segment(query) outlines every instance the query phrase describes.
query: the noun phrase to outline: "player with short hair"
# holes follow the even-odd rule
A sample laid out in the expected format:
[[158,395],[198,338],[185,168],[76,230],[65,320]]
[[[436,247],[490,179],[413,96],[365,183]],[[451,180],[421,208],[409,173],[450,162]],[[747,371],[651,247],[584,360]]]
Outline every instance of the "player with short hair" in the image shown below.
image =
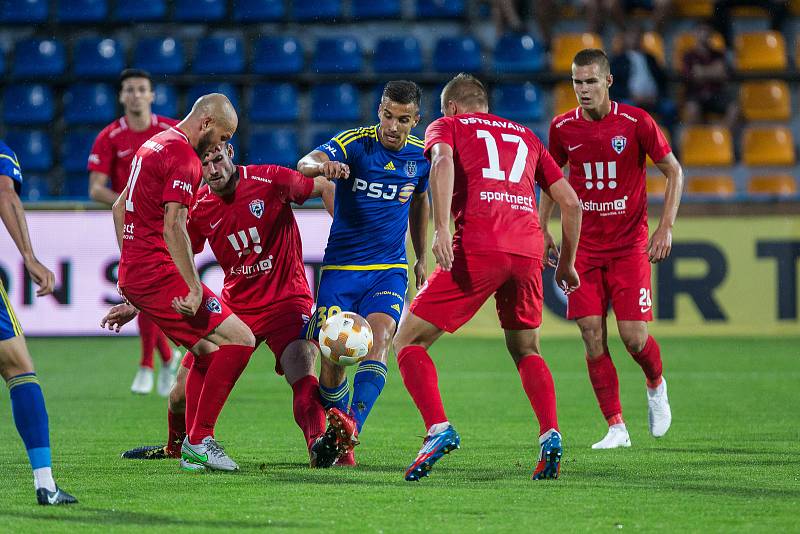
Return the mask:
[[134,317],[137,308],[148,315],[176,343],[189,349],[196,357],[186,381],[187,436],[182,445],[181,467],[188,470],[212,469],[227,471],[237,470],[238,466],[215,440],[214,427],[226,400],[254,350],[255,340],[251,330],[199,279],[186,226],[189,207],[202,178],[202,166],[200,158],[231,138],[239,124],[236,112],[227,97],[217,92],[199,97],[190,113],[178,125],[156,135],[138,149],[131,165],[129,181],[113,208],[114,221],[121,250],[119,284],[120,291],[130,303],[116,307],[101,322],[101,327],[112,321],[123,324]]
[[[642,109],[611,101],[608,90],[613,81],[608,59],[601,49],[585,49],[576,54],[572,67],[573,84],[579,106],[553,119],[550,129],[549,151],[560,166],[569,165],[569,180],[581,200],[584,216],[576,264],[582,283],[580,288],[568,296],[567,318],[576,320],[584,342],[590,379],[602,412],[609,425],[608,434],[591,448],[604,449],[630,446],[630,439],[622,417],[617,374],[607,346],[607,312],[609,303],[613,306],[620,336],[628,351],[644,372],[646,378],[650,433],[655,437],[664,436],[672,422],[659,345],[648,332],[647,322],[652,320],[651,263],[662,261],[671,251],[672,233],[684,181],[681,167],[664,136],[650,115]],[[650,157],[668,180],[663,213],[658,226],[648,241],[646,177],[646,155]],[[546,227],[553,208],[551,200],[543,196],[540,207],[547,251],[558,251]]]
[[[57,487],[52,475],[48,417],[42,391],[25,340],[21,326],[15,314],[3,284],[0,279],[0,372],[9,390],[14,421],[19,434],[23,441],[33,473],[37,501],[40,505],[77,504],[76,498]],[[4,142],[0,140],[0,218],[22,256],[25,267],[31,278],[39,287],[36,293],[37,297],[52,294],[55,283],[55,275],[37,259],[33,250],[22,204],[19,197],[23,178],[21,168],[16,155]]]
[[[98,135],[94,143],[88,160],[89,180],[89,197],[110,207],[124,188],[129,177],[131,163],[138,148],[153,136],[177,124],[177,120],[152,113],[152,105],[154,98],[152,78],[147,71],[136,69],[124,69],[119,76],[119,100],[124,110],[124,115],[105,127]],[[138,394],[149,394],[154,387],[153,354],[157,347],[162,361],[162,367],[158,378],[157,391],[162,396],[168,395],[174,381],[180,354],[171,350],[166,335],[144,314],[138,314],[138,323],[141,342],[141,352],[140,365],[131,386],[131,392]]]
[[406,234],[409,230],[417,259],[414,268],[417,287],[421,287],[426,277],[426,236],[429,205],[427,193],[429,164],[423,155],[423,141],[410,133],[420,119],[421,90],[413,81],[389,81],[384,88],[378,108],[379,123],[374,126],[345,130],[298,161],[297,169],[308,177],[351,178],[336,182],[334,218],[324,257],[317,297],[317,310],[307,327],[308,339],[318,339],[319,330],[329,316],[342,311],[356,312],[367,319],[375,336],[373,347],[355,371],[351,404],[345,370],[323,358],[320,378],[322,399],[326,407],[330,426],[340,434],[336,444],[343,454],[337,465],[353,465],[352,447],[358,443],[358,435],[385,384],[389,348],[404,306],[408,280],[406,250]]
[[[458,447],[461,439],[446,417],[438,386],[436,368],[427,351],[444,332],[456,332],[494,294],[501,326],[504,330],[507,347],[517,367],[525,391],[539,422],[539,460],[533,472],[533,479],[558,478],[562,445],[557,419],[555,389],[549,369],[540,355],[539,337],[543,300],[541,276],[543,241],[536,210],[535,184],[562,207],[564,247],[556,271],[556,282],[568,293],[581,284],[573,265],[579,234],[581,212],[577,197],[539,139],[528,128],[489,113],[487,91],[479,80],[463,72],[448,82],[441,94],[442,117],[430,124],[426,131],[425,154],[430,160],[435,232],[432,250],[439,265],[414,299],[394,341],[402,379],[422,416],[427,432],[422,448],[405,473],[405,480],[415,481],[426,475],[442,455]],[[455,218],[455,236],[450,234],[450,213]]]

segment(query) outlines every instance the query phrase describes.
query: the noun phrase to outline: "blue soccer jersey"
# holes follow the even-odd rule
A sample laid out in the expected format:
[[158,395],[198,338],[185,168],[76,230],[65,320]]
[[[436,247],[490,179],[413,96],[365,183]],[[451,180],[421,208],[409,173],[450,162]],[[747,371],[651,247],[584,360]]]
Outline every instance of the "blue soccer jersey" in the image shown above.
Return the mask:
[[423,154],[424,141],[410,134],[406,144],[400,151],[393,151],[384,147],[378,139],[376,126],[345,130],[317,148],[333,160],[347,164],[350,168],[350,179],[336,181],[334,217],[323,261],[323,270],[338,269],[350,270],[354,267],[379,270],[407,266],[406,245],[410,199],[413,194],[427,191],[430,165]]
[[20,193],[22,184],[22,175],[21,168],[15,153],[0,139],[0,175],[5,175],[10,177],[14,183],[15,189],[18,194]]
[[[22,328],[11,306],[10,300],[7,295],[1,281],[0,282],[0,341],[12,338],[22,334]],[[0,175],[9,176],[14,183],[15,188],[18,194],[21,190],[22,178],[21,169],[15,153],[0,139]]]

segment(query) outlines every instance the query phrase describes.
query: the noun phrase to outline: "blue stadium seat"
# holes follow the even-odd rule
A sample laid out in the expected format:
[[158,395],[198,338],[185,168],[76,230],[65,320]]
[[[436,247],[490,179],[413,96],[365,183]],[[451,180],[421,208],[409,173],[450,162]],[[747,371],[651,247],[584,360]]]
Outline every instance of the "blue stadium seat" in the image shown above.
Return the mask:
[[14,61],[12,74],[19,77],[38,76],[56,76],[64,73],[66,66],[65,55],[63,46],[59,41],[50,39],[26,39],[17,42],[14,51]]
[[[437,84],[432,91],[426,91],[424,95],[424,100],[427,100],[431,114],[426,117],[423,116],[426,120],[433,121],[443,116],[441,112],[441,93],[445,84]],[[425,105],[426,101],[423,101],[423,105]]]
[[284,0],[234,0],[233,17],[236,22],[271,22],[283,20],[286,14]]
[[6,136],[5,142],[16,154],[22,170],[24,179],[26,171],[49,171],[52,165],[52,145],[49,135],[42,131],[34,130],[26,130],[22,131],[11,131]]
[[64,94],[64,120],[68,125],[77,124],[103,124],[111,122],[115,118],[116,108],[116,95],[114,90],[110,85],[99,83],[95,84],[82,82],[71,85]]
[[4,74],[6,69],[5,52],[1,47],[0,49],[0,74]]
[[174,87],[166,84],[156,84],[154,87],[154,99],[152,107],[152,111],[158,115],[175,118],[177,115],[177,93]]
[[253,122],[288,122],[297,120],[299,115],[298,102],[298,92],[296,87],[289,83],[265,83],[254,86],[249,114],[249,119]]
[[496,44],[494,55],[494,66],[497,72],[538,72],[546,68],[546,52],[541,44],[536,41],[532,36],[525,34],[506,34],[500,38]]
[[235,87],[228,83],[200,83],[192,86],[188,91],[185,106],[187,114],[194,103],[199,97],[209,93],[222,93],[228,97],[235,109],[239,110],[239,100],[237,91]]
[[362,55],[360,46],[357,40],[353,37],[322,38],[318,40],[312,65],[314,71],[320,73],[356,73],[361,71],[362,67]]
[[61,199],[69,199],[79,201],[89,201],[88,186],[88,174],[84,172],[67,173],[60,196]]
[[0,0],[0,23],[32,23],[45,22],[48,17],[49,0]]
[[401,5],[400,0],[352,0],[351,14],[354,19],[380,19],[401,18]]
[[245,64],[243,46],[239,39],[231,37],[208,37],[200,40],[197,44],[192,68],[192,72],[196,74],[237,74],[243,72]]
[[65,133],[61,147],[61,162],[66,172],[86,172],[87,163],[90,152],[98,132],[94,131],[79,131]]
[[4,121],[9,124],[41,124],[50,122],[54,116],[53,94],[49,86],[38,84],[18,84],[6,86],[4,94]]
[[502,117],[517,121],[537,121],[542,119],[544,115],[543,104],[539,89],[530,82],[522,84],[513,83],[496,84],[492,92],[493,113]]
[[121,45],[113,39],[105,38],[85,38],[78,41],[73,53],[74,61],[73,73],[77,76],[102,77],[116,77],[124,67],[125,63],[124,51]]
[[293,74],[302,71],[304,64],[303,51],[298,40],[292,37],[275,36],[277,37],[265,37],[256,41],[254,51],[254,57],[252,69],[255,74]]
[[185,64],[183,47],[181,42],[169,37],[167,38],[142,38],[137,42],[134,54],[134,66],[146,70],[155,75],[162,74],[178,74],[183,73]]
[[469,36],[461,36],[459,37],[444,37],[439,39],[435,46],[434,59],[434,69],[438,72],[477,72],[481,70],[481,51],[479,43],[473,38]]
[[309,150],[315,149],[321,145],[326,143],[332,139],[340,130],[330,129],[326,129],[322,130],[319,130],[313,133],[311,140],[312,145]]
[[293,9],[292,18],[297,21],[320,21],[341,18],[342,14],[342,7],[341,0],[308,0],[296,1],[292,2]]
[[107,18],[109,9],[108,8],[107,0],[58,0],[57,13],[58,22],[65,23],[82,23],[101,22]]
[[312,109],[311,118],[316,121],[358,121],[360,116],[359,93],[355,86],[349,83],[339,84],[326,83],[314,85],[311,90]]
[[218,21],[224,19],[227,14],[227,0],[176,0],[173,18],[179,22],[197,22]]
[[115,20],[126,22],[133,21],[159,21],[165,19],[166,15],[166,0],[160,0],[134,1],[126,0],[116,0]]
[[397,37],[382,39],[378,41],[375,50],[373,62],[375,72],[382,73],[415,72],[421,72],[423,67],[422,60],[422,55],[419,43],[416,38],[410,36],[408,37]]
[[50,183],[46,176],[28,173],[24,173],[21,196],[22,200],[26,202],[35,202],[52,200],[55,198],[50,191]]
[[463,0],[417,0],[417,18],[423,19],[434,18],[448,18],[461,17],[465,15],[465,4]]
[[255,132],[251,134],[247,162],[254,164],[275,164],[294,168],[299,158],[299,152],[296,131],[288,129],[269,129]]

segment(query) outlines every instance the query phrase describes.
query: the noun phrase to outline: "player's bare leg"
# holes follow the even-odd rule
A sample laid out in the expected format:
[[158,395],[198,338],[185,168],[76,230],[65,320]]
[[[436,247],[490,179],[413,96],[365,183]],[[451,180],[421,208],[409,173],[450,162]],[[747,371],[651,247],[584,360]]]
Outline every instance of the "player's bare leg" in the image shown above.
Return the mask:
[[631,446],[630,438],[623,419],[619,393],[619,384],[617,372],[610,355],[607,342],[607,324],[606,317],[597,315],[580,318],[576,321],[580,329],[586,351],[586,359],[590,380],[602,413],[608,424],[608,430],[606,436],[598,442],[592,445],[592,449],[607,449]]
[[534,480],[553,478],[558,478],[560,470],[560,461],[562,454],[562,438],[559,431],[557,417],[555,389],[552,376],[547,365],[541,356],[539,337],[539,328],[520,330],[504,330],[507,348],[519,372],[524,391],[528,397],[539,424],[538,444],[539,448],[538,462],[531,475]]
[[662,363],[659,346],[655,339],[649,335],[646,321],[618,321],[618,327],[620,335],[628,351],[642,369],[646,377],[649,427],[650,433],[655,437],[661,437],[666,434],[671,424],[672,416],[667,394],[667,384],[662,375]]

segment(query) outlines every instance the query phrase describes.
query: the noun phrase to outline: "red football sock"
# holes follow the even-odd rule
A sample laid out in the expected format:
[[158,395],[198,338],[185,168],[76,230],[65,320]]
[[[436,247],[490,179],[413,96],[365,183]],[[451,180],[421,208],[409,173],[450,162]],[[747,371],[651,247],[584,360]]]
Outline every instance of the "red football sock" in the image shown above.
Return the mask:
[[528,397],[539,423],[540,429],[539,435],[543,434],[552,428],[559,430],[558,425],[556,403],[556,397],[553,379],[550,371],[546,363],[539,355],[532,354],[521,358],[517,364],[517,368],[521,378],[524,391]]
[[175,413],[169,410],[168,411],[168,429],[167,452],[173,456],[179,456],[180,454],[181,446],[186,434],[185,415],[184,413]]
[[619,394],[619,386],[617,372],[612,360],[609,354],[605,353],[599,357],[592,359],[587,356],[586,360],[589,373],[590,380],[603,415],[610,425],[617,424],[622,422],[621,415],[622,412]]
[[140,367],[154,368],[153,359],[153,353],[155,349],[158,335],[163,335],[157,325],[144,313],[139,313],[137,317],[141,343],[141,350]]
[[326,418],[319,392],[319,383],[317,377],[308,374],[291,385],[293,392],[293,412],[296,423],[302,431],[309,448],[315,439],[325,432],[326,426]]
[[[172,352],[166,335],[158,328],[156,339],[156,346],[159,352],[161,359],[163,363],[169,362],[172,357]],[[151,356],[151,362],[152,360],[152,354]]]
[[641,352],[637,353],[630,353],[634,359],[641,367],[645,374],[648,387],[653,388],[657,387],[662,382],[662,362],[659,345],[652,336],[649,336]]
[[198,357],[189,352],[184,358],[183,365],[189,368],[187,376],[185,392],[185,428],[190,429],[196,416],[200,396],[208,369],[211,362],[211,355]]
[[398,353],[397,358],[401,375],[405,386],[421,414],[427,430],[433,425],[447,421],[438,386],[438,378],[435,366],[426,350],[420,346],[412,345],[404,348]]
[[225,403],[236,382],[248,363],[254,347],[238,345],[224,345],[211,354],[211,361],[198,400],[197,409],[192,426],[187,426],[190,443],[199,444],[205,437],[214,435],[214,427]]

